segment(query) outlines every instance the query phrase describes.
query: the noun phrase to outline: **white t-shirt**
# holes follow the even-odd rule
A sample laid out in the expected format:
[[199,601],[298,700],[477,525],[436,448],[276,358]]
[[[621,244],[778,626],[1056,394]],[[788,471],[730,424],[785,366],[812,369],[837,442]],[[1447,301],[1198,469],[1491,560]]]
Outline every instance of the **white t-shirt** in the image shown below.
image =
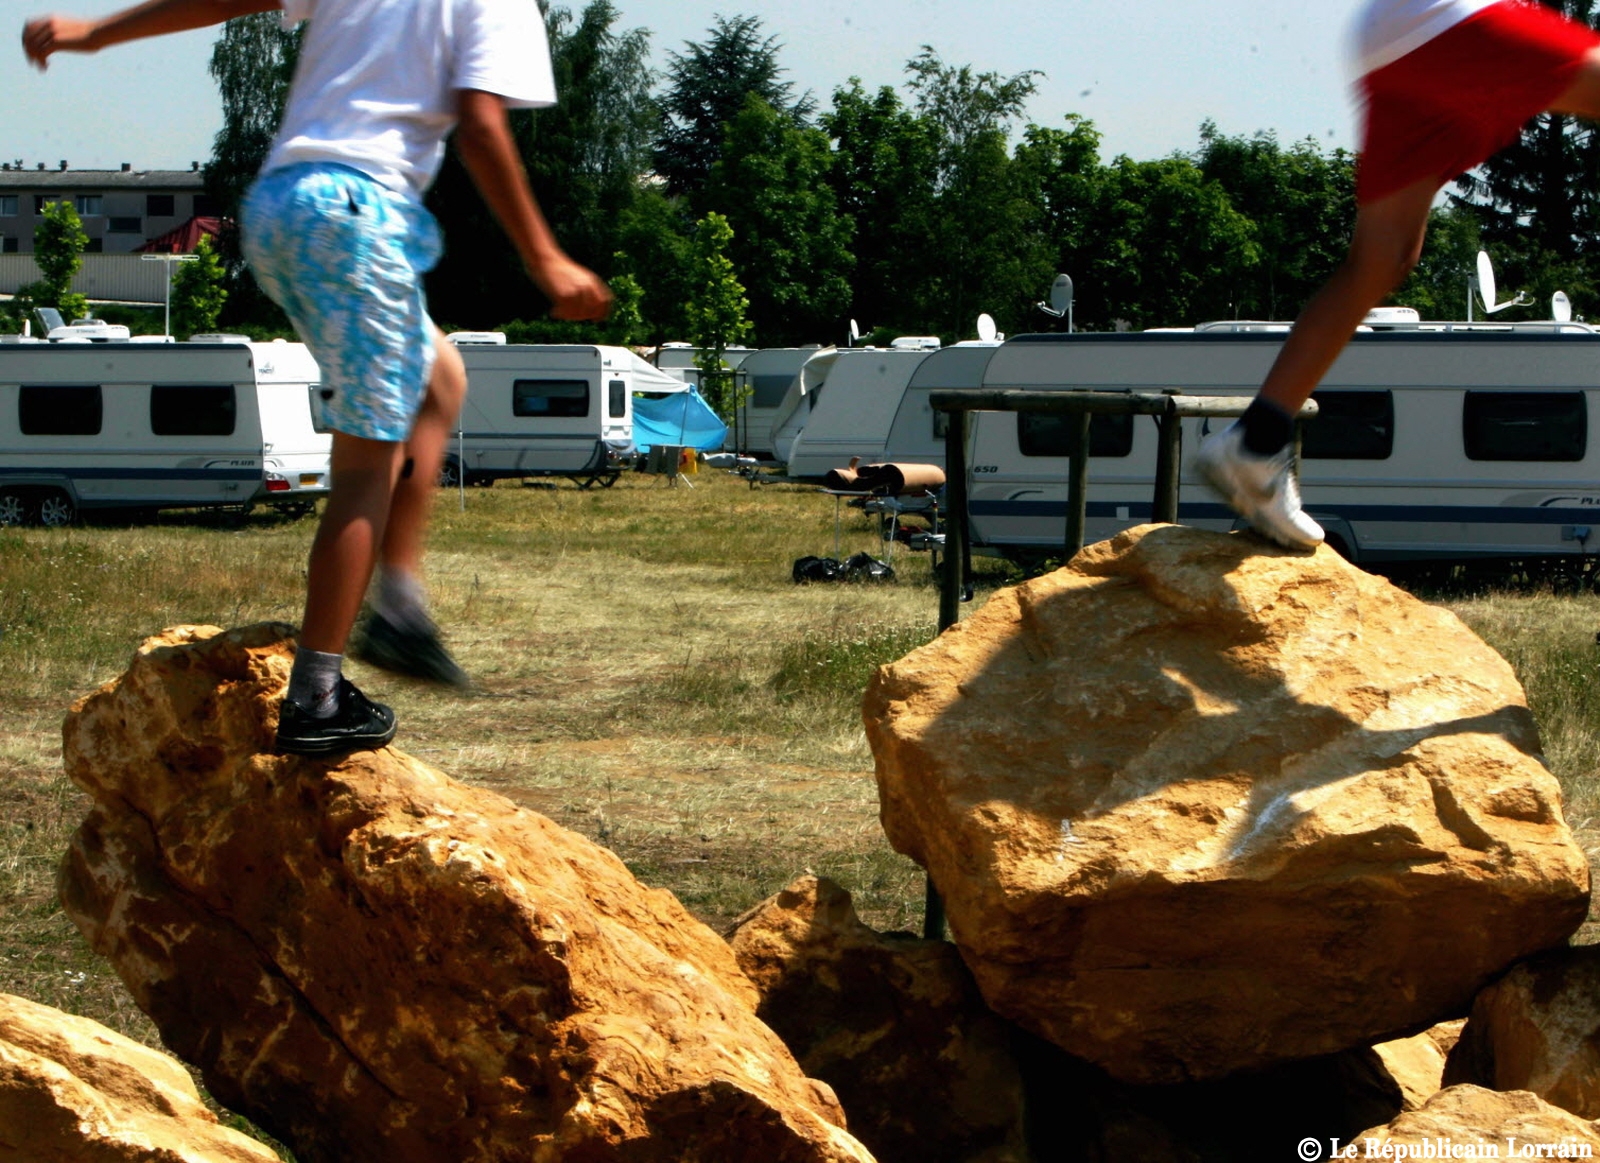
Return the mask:
[[473,89],[496,93],[514,108],[554,105],[556,96],[545,25],[536,0],[283,0],[285,28],[309,20],[283,120],[262,171],[306,161],[335,161],[363,171],[391,189],[420,198],[436,176],[443,157],[444,141],[456,124],[456,90]]
[[1353,65],[1357,76],[1364,76],[1406,55],[1462,21],[1500,0],[1370,0],[1356,21],[1353,40]]

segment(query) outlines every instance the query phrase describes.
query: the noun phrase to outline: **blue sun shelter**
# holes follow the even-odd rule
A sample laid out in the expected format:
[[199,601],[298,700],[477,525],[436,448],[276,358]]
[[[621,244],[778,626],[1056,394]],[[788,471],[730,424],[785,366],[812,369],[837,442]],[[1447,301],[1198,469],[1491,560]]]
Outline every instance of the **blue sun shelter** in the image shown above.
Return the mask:
[[657,445],[691,447],[703,452],[714,452],[722,449],[728,428],[691,385],[662,374],[659,379],[653,377],[645,387],[643,379],[637,382],[633,401],[634,443],[642,453]]

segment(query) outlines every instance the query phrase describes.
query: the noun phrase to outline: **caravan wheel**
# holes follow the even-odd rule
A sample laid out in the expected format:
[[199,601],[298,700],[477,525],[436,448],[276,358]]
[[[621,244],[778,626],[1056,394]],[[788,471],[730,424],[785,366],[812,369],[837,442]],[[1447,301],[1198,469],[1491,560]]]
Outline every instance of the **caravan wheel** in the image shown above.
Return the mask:
[[461,484],[459,463],[453,458],[447,457],[440,467],[438,478],[438,485],[442,488],[456,488]]
[[50,490],[41,499],[38,510],[38,519],[40,524],[47,527],[59,527],[71,524],[77,516],[76,507],[69,495],[61,490]]
[[29,507],[26,497],[14,490],[8,490],[0,494],[0,525],[27,525],[27,511]]
[[25,524],[28,518],[29,510],[27,499],[19,492],[12,490],[0,492],[0,526],[19,526]]

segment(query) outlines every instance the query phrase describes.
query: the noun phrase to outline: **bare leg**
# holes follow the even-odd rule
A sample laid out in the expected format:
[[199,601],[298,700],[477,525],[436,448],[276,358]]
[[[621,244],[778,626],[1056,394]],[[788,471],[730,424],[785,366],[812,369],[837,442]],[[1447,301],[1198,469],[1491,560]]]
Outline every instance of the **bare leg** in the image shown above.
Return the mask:
[[1359,208],[1349,253],[1338,269],[1303,309],[1266,378],[1259,395],[1292,415],[1296,414],[1343,349],[1366,313],[1406,277],[1420,256],[1429,209],[1439,186],[1429,179]]
[[405,450],[413,465],[411,473],[399,481],[395,487],[388,526],[382,541],[380,556],[384,568],[419,576],[431,502],[447,445],[451,440],[466,392],[466,376],[459,350],[434,328],[435,357],[426,394]]
[[308,595],[299,643],[308,650],[342,655],[365,594],[379,547],[383,543],[404,446],[397,442],[374,441],[338,432],[333,433],[331,464],[332,489],[311,550],[307,582]]

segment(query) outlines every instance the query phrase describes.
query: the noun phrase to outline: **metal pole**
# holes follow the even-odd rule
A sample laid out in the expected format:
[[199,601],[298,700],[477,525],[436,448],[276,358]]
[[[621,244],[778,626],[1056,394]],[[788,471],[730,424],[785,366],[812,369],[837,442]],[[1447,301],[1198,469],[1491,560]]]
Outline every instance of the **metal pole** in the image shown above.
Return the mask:
[[1085,534],[1091,414],[1087,409],[1069,411],[1068,422],[1071,435],[1068,492],[1064,545],[1065,555],[1069,559],[1083,548]]

